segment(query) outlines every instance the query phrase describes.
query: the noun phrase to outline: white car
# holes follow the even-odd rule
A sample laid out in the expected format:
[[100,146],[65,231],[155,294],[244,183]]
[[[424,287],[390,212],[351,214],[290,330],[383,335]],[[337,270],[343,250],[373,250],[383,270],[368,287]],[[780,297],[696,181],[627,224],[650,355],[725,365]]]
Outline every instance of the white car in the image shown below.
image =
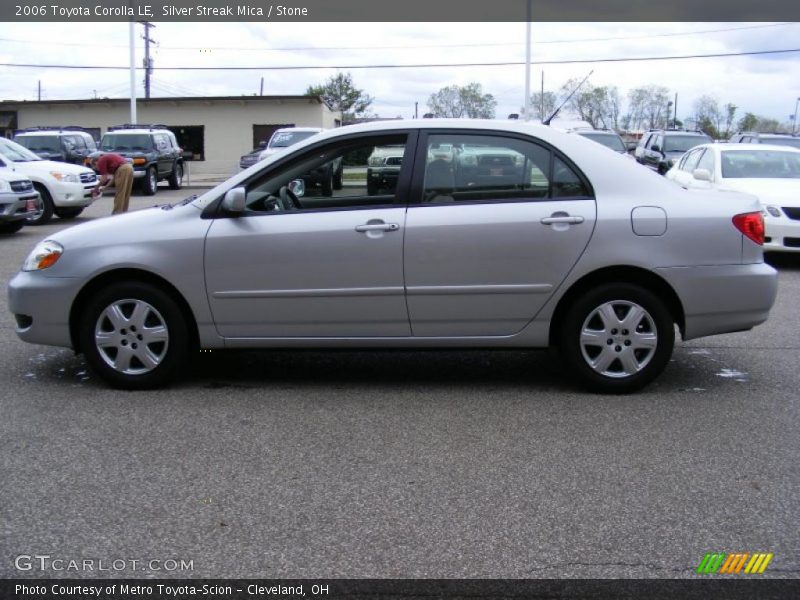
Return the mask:
[[270,156],[312,136],[325,130],[321,128],[311,127],[289,127],[275,130],[267,143],[262,145],[252,152],[240,158],[240,168],[245,169]]
[[766,230],[764,250],[800,252],[800,150],[785,146],[762,144],[755,144],[701,145],[687,152],[675,166],[667,173],[667,177],[687,189],[695,189],[743,192],[757,197],[762,205]]
[[0,234],[14,233],[20,230],[25,224],[28,217],[35,212],[39,203],[39,195],[34,189],[31,180],[3,167],[0,171]]
[[0,137],[0,167],[7,167],[30,179],[41,198],[38,211],[26,221],[30,225],[39,225],[48,222],[54,214],[63,219],[73,218],[80,214],[84,208],[92,203],[91,192],[97,181],[96,173],[87,167],[42,159],[37,155],[19,144]]

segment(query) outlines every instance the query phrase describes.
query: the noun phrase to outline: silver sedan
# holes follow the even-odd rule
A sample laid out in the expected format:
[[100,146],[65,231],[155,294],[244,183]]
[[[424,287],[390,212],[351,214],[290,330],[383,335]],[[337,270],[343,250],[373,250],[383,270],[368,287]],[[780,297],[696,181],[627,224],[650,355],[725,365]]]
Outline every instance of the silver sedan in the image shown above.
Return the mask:
[[[575,380],[598,392],[628,393],[651,382],[669,362],[677,328],[684,339],[750,329],[766,320],[776,295],[777,273],[763,261],[764,224],[759,204],[752,196],[691,193],[593,142],[546,127],[517,122],[425,120],[366,124],[325,132],[240,173],[218,187],[185,202],[97,220],[62,231],[36,246],[8,287],[18,335],[25,341],[73,348],[85,354],[90,367],[112,386],[134,389],[162,386],[174,378],[198,349],[245,348],[556,348]],[[343,187],[330,196],[304,185],[304,175],[334,162],[346,164]],[[368,191],[367,158],[385,146],[395,148],[396,176]]]

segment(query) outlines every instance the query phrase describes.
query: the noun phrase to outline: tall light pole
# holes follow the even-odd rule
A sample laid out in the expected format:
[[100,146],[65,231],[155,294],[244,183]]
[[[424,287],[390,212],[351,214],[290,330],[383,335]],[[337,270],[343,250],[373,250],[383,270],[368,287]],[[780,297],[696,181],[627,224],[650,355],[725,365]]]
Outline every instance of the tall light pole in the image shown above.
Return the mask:
[[531,4],[532,0],[527,0],[526,7],[526,50],[525,73],[525,88],[524,111],[524,119],[528,122],[531,118],[530,112],[531,108],[531,84],[530,77],[531,55]]
[[136,104],[136,88],[135,71],[136,67],[135,62],[135,39],[134,22],[132,19],[129,24],[129,40],[130,62],[130,123],[137,123]]
[[800,97],[798,97],[796,101],[796,104],[794,114],[792,129],[792,134],[794,135],[796,130],[796,126],[798,111],[798,105],[800,102]]

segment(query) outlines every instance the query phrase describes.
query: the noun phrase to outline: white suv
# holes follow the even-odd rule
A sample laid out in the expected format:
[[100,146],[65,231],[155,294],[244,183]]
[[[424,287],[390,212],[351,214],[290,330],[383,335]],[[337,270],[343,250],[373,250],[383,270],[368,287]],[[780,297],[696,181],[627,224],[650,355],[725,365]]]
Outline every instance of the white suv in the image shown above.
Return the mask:
[[32,180],[35,189],[41,197],[38,211],[26,221],[32,225],[40,225],[49,221],[54,214],[63,219],[75,218],[84,208],[92,203],[91,191],[96,185],[96,175],[92,169],[81,166],[60,162],[45,160],[17,143],[0,137],[0,167],[7,167]]

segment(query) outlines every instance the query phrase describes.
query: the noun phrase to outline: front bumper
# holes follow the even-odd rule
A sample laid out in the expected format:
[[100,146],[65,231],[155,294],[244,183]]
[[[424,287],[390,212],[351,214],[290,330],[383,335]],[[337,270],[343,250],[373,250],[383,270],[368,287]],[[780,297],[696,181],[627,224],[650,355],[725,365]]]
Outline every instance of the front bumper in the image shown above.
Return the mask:
[[766,321],[777,294],[778,275],[775,269],[764,263],[736,265],[658,268],[654,271],[664,278],[676,292],[683,306],[685,321],[683,340],[706,336],[748,330]]
[[27,206],[29,200],[34,200],[37,206],[39,202],[39,194],[36,192],[12,193],[0,193],[0,222],[11,222],[24,219],[36,213],[36,208],[29,210]]
[[765,217],[766,237],[769,241],[765,240],[764,247],[764,251],[800,252],[800,220],[792,220],[784,217],[780,218],[769,217]]
[[72,278],[47,277],[41,272],[30,272],[20,271],[11,280],[8,287],[9,308],[16,319],[16,332],[19,338],[30,343],[67,347],[72,348],[69,324],[69,316],[70,308],[81,287],[82,279]]
[[49,190],[52,196],[53,201],[56,207],[85,207],[91,204],[93,200],[91,193],[97,181],[90,183],[59,182],[54,185],[51,185]]

